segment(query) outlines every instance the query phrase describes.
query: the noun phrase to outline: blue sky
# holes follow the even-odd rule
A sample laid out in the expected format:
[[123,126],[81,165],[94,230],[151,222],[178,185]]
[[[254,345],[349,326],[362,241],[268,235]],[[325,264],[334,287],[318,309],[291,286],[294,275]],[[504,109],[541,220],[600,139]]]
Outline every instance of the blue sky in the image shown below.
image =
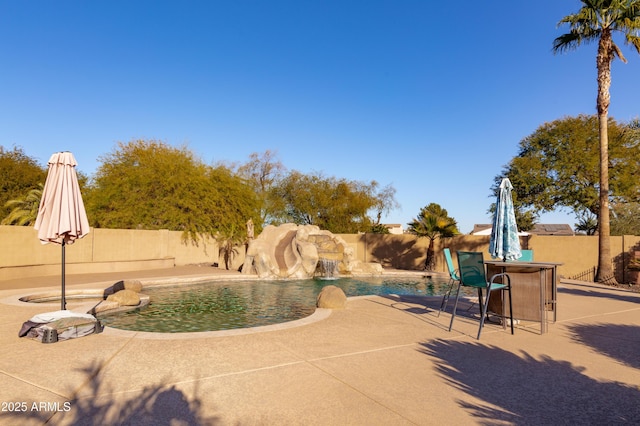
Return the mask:
[[[75,155],[81,171],[91,175],[99,165],[99,157],[113,151],[117,142],[143,138],[187,146],[205,162],[245,162],[251,153],[273,149],[286,167],[304,172],[320,171],[329,176],[393,185],[400,208],[384,218],[384,222],[407,224],[428,203],[437,202],[456,219],[462,232],[470,232],[474,223],[488,223],[492,180],[517,152],[518,143],[545,122],[568,116],[594,113],[596,92],[595,44],[564,55],[552,55],[552,40],[568,29],[555,27],[561,18],[580,9],[578,0],[540,0],[533,2],[507,0],[440,2],[405,0],[135,1],[131,0],[87,1],[1,0],[0,7],[0,146],[18,146],[44,165],[53,152],[67,150]],[[611,116],[624,122],[640,116],[640,57],[630,47],[622,46],[629,63],[614,61]],[[575,224],[573,216],[562,212],[542,216],[542,221]]]

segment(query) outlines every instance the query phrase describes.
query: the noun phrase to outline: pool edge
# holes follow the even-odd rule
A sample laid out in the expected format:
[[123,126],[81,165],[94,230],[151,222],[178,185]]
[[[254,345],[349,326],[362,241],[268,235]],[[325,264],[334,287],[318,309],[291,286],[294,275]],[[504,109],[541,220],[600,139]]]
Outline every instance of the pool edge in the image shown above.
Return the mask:
[[277,324],[254,327],[212,331],[174,333],[158,332],[149,332],[124,330],[106,326],[104,328],[103,334],[110,336],[160,340],[172,340],[202,338],[211,338],[253,334],[258,333],[276,331],[299,327],[315,323],[323,320],[329,317],[332,313],[332,309],[317,308],[312,314],[304,318]]

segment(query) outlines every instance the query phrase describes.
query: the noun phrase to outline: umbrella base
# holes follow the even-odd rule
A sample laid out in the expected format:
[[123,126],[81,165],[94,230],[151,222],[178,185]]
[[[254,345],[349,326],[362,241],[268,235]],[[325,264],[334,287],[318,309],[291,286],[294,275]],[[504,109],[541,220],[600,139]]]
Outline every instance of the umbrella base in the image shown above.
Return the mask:
[[56,329],[54,329],[47,327],[41,327],[42,329],[41,343],[54,343],[58,341],[58,334]]
[[24,323],[19,333],[19,337],[26,337],[34,339],[44,343],[52,343],[99,333],[103,330],[101,323],[94,316],[87,314],[79,314],[68,311],[57,311],[38,315]]

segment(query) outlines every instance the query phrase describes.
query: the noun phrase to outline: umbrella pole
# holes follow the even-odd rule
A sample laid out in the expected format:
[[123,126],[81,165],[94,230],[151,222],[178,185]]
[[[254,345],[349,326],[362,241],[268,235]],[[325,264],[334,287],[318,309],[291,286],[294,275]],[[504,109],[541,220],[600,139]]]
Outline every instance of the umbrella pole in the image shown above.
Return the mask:
[[65,243],[63,238],[62,245],[62,283],[61,304],[61,308],[62,310],[66,310],[65,286]]

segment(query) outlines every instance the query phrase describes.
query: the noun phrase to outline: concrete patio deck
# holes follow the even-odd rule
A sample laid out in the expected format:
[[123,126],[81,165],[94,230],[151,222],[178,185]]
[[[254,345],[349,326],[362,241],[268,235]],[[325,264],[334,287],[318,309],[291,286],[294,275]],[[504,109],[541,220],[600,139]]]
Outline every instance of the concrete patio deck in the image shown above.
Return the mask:
[[[588,283],[562,282],[558,291],[558,322],[549,325],[549,333],[540,336],[538,324],[517,325],[514,336],[494,324],[487,324],[480,341],[475,339],[479,322],[461,305],[452,333],[447,331],[450,314],[436,315],[440,299],[424,298],[363,297],[350,299],[346,310],[333,311],[325,318],[294,327],[279,327],[258,333],[206,333],[198,335],[152,338],[144,333],[122,332],[107,328],[103,333],[51,344],[17,337],[21,324],[35,314],[59,309],[59,304],[34,305],[16,302],[18,296],[59,288],[59,276],[0,282],[0,424],[5,425],[107,425],[429,425],[454,424],[529,425],[554,424],[640,424],[640,294]],[[213,273],[210,268],[182,267],[166,270],[67,277],[67,289],[102,288],[124,278],[153,279],[176,276],[197,277]],[[81,306],[75,301],[69,301],[69,309]]]

